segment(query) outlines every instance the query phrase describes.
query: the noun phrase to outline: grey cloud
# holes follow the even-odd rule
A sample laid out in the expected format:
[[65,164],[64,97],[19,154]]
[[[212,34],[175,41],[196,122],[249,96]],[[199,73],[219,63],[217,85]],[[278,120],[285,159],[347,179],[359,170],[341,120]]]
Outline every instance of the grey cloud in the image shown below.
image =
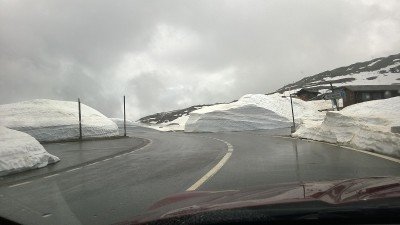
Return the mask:
[[[400,6],[399,1],[351,1],[315,0],[299,1],[295,0],[249,1],[245,0],[213,1],[161,0],[139,1],[104,1],[100,0],[72,1],[50,0],[24,1],[0,0],[0,104],[35,98],[51,98],[63,100],[73,100],[80,96],[88,104],[109,116],[121,116],[122,95],[127,95],[133,119],[154,112],[186,107],[195,104],[230,101],[247,93],[265,93],[273,91],[285,84],[322,71],[364,60],[396,53],[400,47],[400,16],[397,10]],[[158,55],[150,48],[158,27],[163,24],[188,32],[196,38],[195,47],[182,51],[172,51]],[[146,54],[151,66],[146,72],[134,67],[123,76],[116,73],[126,55]]]

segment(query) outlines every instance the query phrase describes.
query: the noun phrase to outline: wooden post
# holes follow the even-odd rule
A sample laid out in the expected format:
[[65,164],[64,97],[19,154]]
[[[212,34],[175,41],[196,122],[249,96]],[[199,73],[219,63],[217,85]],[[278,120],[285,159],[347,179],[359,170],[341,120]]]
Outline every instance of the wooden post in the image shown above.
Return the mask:
[[79,114],[79,139],[82,139],[82,132],[81,117],[81,107],[80,98],[78,98],[78,102]]
[[125,105],[125,94],[123,98],[124,106],[124,136],[128,136],[126,134],[126,112],[125,108],[126,110]]

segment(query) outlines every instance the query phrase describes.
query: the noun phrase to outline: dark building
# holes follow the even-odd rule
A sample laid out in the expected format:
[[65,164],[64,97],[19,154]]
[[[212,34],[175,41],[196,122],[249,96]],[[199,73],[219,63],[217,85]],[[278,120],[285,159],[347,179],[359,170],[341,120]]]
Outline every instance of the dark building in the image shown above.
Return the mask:
[[345,107],[354,104],[372,100],[384,99],[392,97],[399,96],[400,94],[400,85],[357,85],[353,86],[346,86],[341,88],[345,93],[343,100],[343,107]]
[[316,97],[320,94],[320,92],[316,90],[311,89],[307,89],[303,88],[297,92],[296,95],[299,98],[305,101],[307,101]]

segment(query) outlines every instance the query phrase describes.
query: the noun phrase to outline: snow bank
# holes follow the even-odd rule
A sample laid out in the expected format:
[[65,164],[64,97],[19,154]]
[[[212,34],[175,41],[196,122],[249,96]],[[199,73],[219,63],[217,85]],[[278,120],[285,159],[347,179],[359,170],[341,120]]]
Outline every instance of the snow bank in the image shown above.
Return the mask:
[[45,166],[51,163],[58,162],[59,158],[48,153],[43,147],[40,143],[31,136],[25,133],[0,126],[0,176],[19,171],[36,168],[40,168]]
[[[192,112],[185,126],[185,132],[208,132],[231,131],[255,130],[264,129],[270,129],[290,127],[292,124],[292,118],[290,102],[290,98],[284,98],[279,94],[266,95],[260,94],[250,94],[242,97],[236,102],[205,107],[201,109]],[[293,103],[295,118],[297,124],[310,120],[322,120],[324,113],[319,113],[314,105],[310,104],[299,99],[293,99]]]
[[[79,127],[78,106],[78,102],[49,100],[43,99],[39,99],[9,104],[0,105],[0,126],[4,126],[13,129],[28,133],[39,141],[53,141],[79,138]],[[118,128],[116,124],[99,112],[81,103],[82,119],[82,132],[84,137],[106,137],[119,135]]]
[[[311,104],[312,105],[319,110],[326,110],[324,111],[331,110],[336,110],[336,106],[334,104],[332,100],[311,100],[313,101],[308,101],[307,104]],[[337,103],[339,107],[343,107],[343,99],[336,99]]]
[[323,122],[308,123],[302,124],[298,130],[291,136],[295,137],[304,138],[346,145],[361,149],[379,152],[385,154],[400,157],[400,134],[392,133],[391,127],[396,126],[400,126],[400,97],[396,97],[383,100],[377,100],[356,104],[345,108],[341,111],[337,112],[328,112]]
[[172,121],[167,122],[165,123],[148,125],[149,128],[152,128],[161,131],[181,131],[185,130],[185,125],[188,119],[189,119],[189,115],[183,115]]
[[[114,122],[118,127],[122,127],[123,129],[124,125],[124,119],[122,118],[110,118],[110,120]],[[139,126],[139,124],[138,123],[131,120],[126,119],[126,125],[129,126]]]

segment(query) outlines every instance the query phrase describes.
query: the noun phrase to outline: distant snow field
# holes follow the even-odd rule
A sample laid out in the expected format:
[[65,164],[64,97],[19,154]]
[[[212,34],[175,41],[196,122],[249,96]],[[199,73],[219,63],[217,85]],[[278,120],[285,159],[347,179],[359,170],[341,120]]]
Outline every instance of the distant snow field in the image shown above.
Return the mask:
[[[13,129],[28,133],[39,141],[57,141],[62,140],[75,139],[79,137],[79,128],[78,103],[69,101],[61,101],[42,99],[33,100],[9,104],[0,105],[0,126],[4,126]],[[119,135],[118,126],[111,120],[96,110],[81,103],[82,121],[82,129],[83,137],[107,137]]]
[[[290,99],[279,94],[266,95],[262,94],[249,94],[244,96],[237,101],[232,103],[210,106],[191,112],[190,116],[185,125],[185,132],[208,132],[231,131],[271,129],[290,127],[292,124],[292,119]],[[299,124],[309,120],[323,120],[324,113],[319,112],[316,106],[298,99],[293,99],[293,105],[295,118],[295,122]]]
[[[110,118],[110,120],[114,122],[118,127],[123,127],[124,125],[124,119],[122,118]],[[138,123],[131,120],[126,119],[126,125],[132,126],[136,126],[140,125]]]
[[176,119],[168,122],[157,124],[147,125],[143,125],[160,131],[184,131],[185,129],[185,125],[188,119],[189,119],[189,115],[181,115],[183,116],[179,117]]
[[387,99],[370,101],[349,106],[338,112],[328,112],[324,120],[319,122],[309,123],[302,124],[296,132],[291,136],[295,137],[315,140],[352,146],[356,148],[373,151],[393,156],[400,157],[400,134],[391,132],[391,127],[400,126],[400,97],[395,97]]
[[17,172],[30,169],[39,168],[43,167],[51,163],[57,162],[61,159],[53,155],[49,154],[37,140],[31,136],[25,133],[0,126],[0,176],[6,175],[10,173]]

